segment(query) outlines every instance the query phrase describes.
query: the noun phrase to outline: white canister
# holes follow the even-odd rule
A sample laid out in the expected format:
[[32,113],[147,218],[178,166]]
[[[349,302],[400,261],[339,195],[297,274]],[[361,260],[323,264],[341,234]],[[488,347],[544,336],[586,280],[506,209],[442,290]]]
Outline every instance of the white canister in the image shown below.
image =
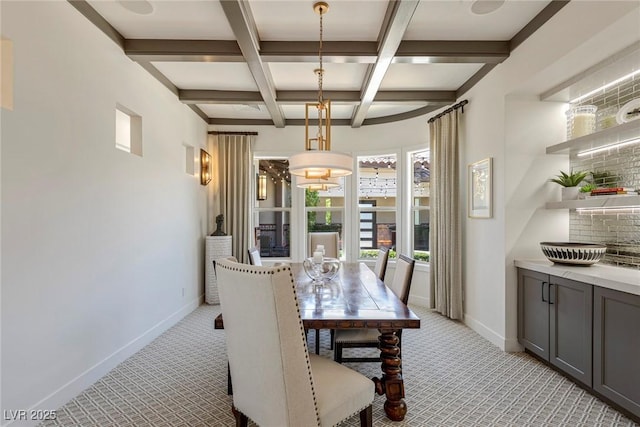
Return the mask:
[[584,105],[570,108],[566,113],[567,115],[567,139],[571,139],[590,134],[595,132],[596,128],[596,115],[597,107],[593,105]]

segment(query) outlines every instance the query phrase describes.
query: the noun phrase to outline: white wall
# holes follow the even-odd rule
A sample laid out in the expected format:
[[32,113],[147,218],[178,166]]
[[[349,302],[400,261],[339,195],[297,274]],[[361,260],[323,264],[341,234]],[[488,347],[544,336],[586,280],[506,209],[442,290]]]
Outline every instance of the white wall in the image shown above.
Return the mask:
[[[199,117],[134,62],[67,2],[2,2],[2,36],[13,40],[15,65],[14,111],[2,110],[2,317],[2,410],[55,409],[200,304],[203,288],[203,237],[206,233],[206,191],[195,176],[185,173],[185,146],[205,147],[207,126]],[[142,115],[143,153],[141,158],[114,148],[116,102]]]
[[466,219],[464,236],[465,254],[465,322],[482,335],[501,348],[509,351],[518,349],[516,330],[516,278],[513,263],[514,258],[543,258],[536,245],[543,240],[566,240],[568,236],[568,217],[566,212],[549,212],[543,209],[546,201],[559,199],[559,190],[546,180],[568,166],[568,158],[544,155],[544,147],[563,141],[565,124],[562,105],[537,101],[536,96],[618,51],[640,38],[638,2],[572,1],[473,88],[465,96],[471,103],[465,108],[464,159],[466,164],[491,156],[494,160],[494,218],[485,220]]

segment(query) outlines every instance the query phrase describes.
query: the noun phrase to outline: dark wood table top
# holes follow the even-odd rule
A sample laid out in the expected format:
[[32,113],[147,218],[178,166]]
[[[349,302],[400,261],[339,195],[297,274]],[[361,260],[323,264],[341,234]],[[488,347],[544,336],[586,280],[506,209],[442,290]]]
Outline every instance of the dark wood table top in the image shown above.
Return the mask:
[[[336,278],[321,288],[316,288],[304,271],[301,263],[292,263],[291,268],[297,288],[297,295],[300,306],[300,311],[304,326],[308,329],[337,329],[360,328],[393,329],[420,328],[420,319],[388,288],[377,277],[364,263],[343,263]],[[217,316],[215,326],[218,330],[223,328],[222,316]]]

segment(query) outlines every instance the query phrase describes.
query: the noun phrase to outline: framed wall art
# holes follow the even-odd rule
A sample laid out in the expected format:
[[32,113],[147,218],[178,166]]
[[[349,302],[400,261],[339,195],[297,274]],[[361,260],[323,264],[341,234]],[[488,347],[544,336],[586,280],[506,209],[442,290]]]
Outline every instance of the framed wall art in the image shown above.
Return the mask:
[[487,158],[468,165],[468,216],[471,218],[492,218],[492,158]]

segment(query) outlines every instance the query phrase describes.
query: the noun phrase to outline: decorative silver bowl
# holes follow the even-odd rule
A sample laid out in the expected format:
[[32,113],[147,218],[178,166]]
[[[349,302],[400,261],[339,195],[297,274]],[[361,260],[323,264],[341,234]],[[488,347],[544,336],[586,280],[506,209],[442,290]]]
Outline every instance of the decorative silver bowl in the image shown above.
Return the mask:
[[606,254],[606,245],[589,243],[559,242],[541,242],[540,245],[543,253],[549,260],[555,263],[574,265],[591,265],[597,263]]
[[305,259],[303,262],[303,267],[307,275],[316,283],[325,283],[331,281],[338,273],[340,266],[340,260],[335,258],[323,257],[321,262],[314,262],[314,258],[310,257]]

